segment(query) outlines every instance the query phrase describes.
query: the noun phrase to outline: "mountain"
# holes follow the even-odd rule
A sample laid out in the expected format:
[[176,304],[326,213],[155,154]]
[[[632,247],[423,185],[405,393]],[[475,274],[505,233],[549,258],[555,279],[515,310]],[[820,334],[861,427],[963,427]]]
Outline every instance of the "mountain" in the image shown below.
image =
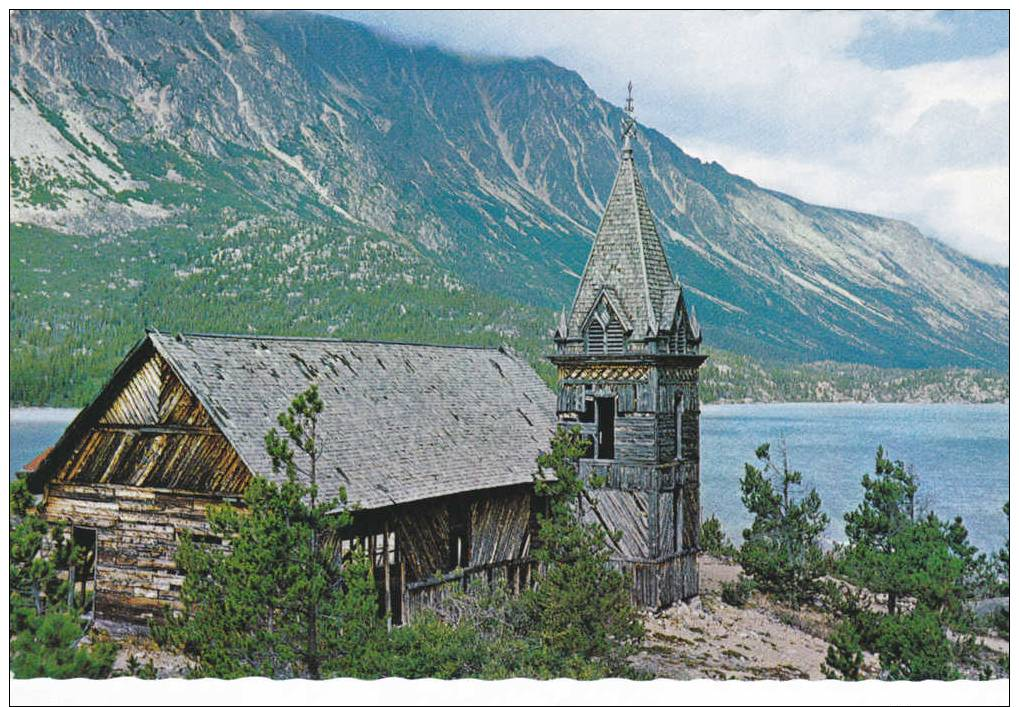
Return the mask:
[[[543,60],[483,60],[390,41],[356,24],[313,13],[108,12],[13,12],[10,19],[12,381],[34,376],[24,395],[42,384],[88,388],[144,325],[385,337],[424,336],[483,342],[506,341],[537,359],[556,310],[571,300],[618,163],[621,110],[596,96],[577,74]],[[708,344],[771,362],[841,361],[883,367],[960,366],[1004,370],[1008,363],[1008,270],[969,259],[901,221],[807,204],[695,159],[652,128],[639,129],[635,157],[671,263],[696,304]]]

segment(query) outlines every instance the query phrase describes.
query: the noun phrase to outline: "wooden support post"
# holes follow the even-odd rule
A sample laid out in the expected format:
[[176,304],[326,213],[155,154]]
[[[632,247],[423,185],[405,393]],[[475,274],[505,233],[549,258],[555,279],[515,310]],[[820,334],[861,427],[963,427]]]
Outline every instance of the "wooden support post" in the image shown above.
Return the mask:
[[407,601],[405,563],[402,554],[399,561],[400,575],[400,587],[401,615],[401,622],[405,625],[409,624],[409,605]]
[[400,622],[402,626],[408,624],[407,605],[405,600],[406,586],[406,576],[403,555],[403,543],[401,542],[399,533],[394,533],[394,560],[398,566],[398,576],[397,597],[398,605],[400,609]]
[[76,569],[73,563],[71,563],[68,569],[69,576],[67,601],[70,608],[73,608],[75,595]]
[[392,628],[392,605],[391,596],[392,588],[391,583],[390,566],[389,529],[388,520],[383,525],[383,551],[385,598],[385,610],[387,626],[387,630]]

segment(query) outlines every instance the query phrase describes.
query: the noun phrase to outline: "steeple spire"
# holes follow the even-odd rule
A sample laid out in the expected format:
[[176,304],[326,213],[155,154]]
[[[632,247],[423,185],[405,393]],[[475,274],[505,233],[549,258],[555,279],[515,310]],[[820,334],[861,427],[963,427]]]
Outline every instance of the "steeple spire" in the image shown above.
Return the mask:
[[606,289],[621,310],[621,315],[633,325],[632,337],[639,339],[657,335],[666,293],[673,288],[673,278],[634,162],[632,140],[636,133],[632,81],[628,86],[623,123],[623,147],[618,171],[597,231],[594,244],[579,285],[568,320],[568,333],[571,338],[580,335],[588,314],[596,304],[602,291]]
[[633,85],[631,80],[627,87],[627,97],[624,110],[626,114],[623,119],[623,151],[624,157],[632,155],[632,149],[631,138],[635,135],[636,127],[636,122],[634,116],[634,104],[632,92]]

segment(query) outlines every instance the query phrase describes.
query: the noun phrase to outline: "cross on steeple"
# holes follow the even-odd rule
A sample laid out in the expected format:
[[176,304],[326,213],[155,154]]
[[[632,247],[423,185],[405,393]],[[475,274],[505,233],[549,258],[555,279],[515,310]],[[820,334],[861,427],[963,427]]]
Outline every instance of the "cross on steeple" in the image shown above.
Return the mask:
[[631,139],[635,134],[635,130],[634,105],[632,91],[633,85],[631,80],[627,87],[627,97],[624,110],[626,114],[623,120],[623,134],[624,144],[623,146],[624,152],[632,152]]

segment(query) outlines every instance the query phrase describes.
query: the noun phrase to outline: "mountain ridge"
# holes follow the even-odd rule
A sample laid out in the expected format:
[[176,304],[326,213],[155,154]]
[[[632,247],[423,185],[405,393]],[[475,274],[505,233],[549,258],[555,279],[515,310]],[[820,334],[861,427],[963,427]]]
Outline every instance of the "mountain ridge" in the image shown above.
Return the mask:
[[[541,58],[468,60],[435,47],[408,47],[346,20],[314,13],[164,12],[13,13],[11,20],[12,221],[107,243],[114,250],[147,234],[157,242],[190,242],[196,263],[209,245],[246,217],[292,217],[302,230],[318,223],[406,244],[451,281],[527,310],[528,337],[541,337],[539,319],[570,302],[618,162],[620,109],[597,96],[577,73]],[[950,366],[1006,369],[1008,344],[1007,269],[970,259],[901,221],[809,204],[689,155],[659,131],[640,126],[635,156],[671,265],[696,302],[709,344],[772,362],[830,361],[903,368]],[[42,334],[38,307],[24,311],[23,339],[12,341],[12,357]],[[224,261],[189,266],[185,248],[175,269],[150,268],[173,280],[193,266],[220,278]],[[17,288],[31,280],[12,259],[12,294],[38,302],[47,298]],[[340,321],[329,312],[307,313],[322,331]],[[305,253],[298,241],[283,256],[294,268]],[[328,283],[309,280],[308,299],[321,298]],[[97,275],[92,266],[68,281],[87,290],[83,277]],[[247,261],[253,283],[268,263]],[[265,330],[254,312],[243,325]]]

